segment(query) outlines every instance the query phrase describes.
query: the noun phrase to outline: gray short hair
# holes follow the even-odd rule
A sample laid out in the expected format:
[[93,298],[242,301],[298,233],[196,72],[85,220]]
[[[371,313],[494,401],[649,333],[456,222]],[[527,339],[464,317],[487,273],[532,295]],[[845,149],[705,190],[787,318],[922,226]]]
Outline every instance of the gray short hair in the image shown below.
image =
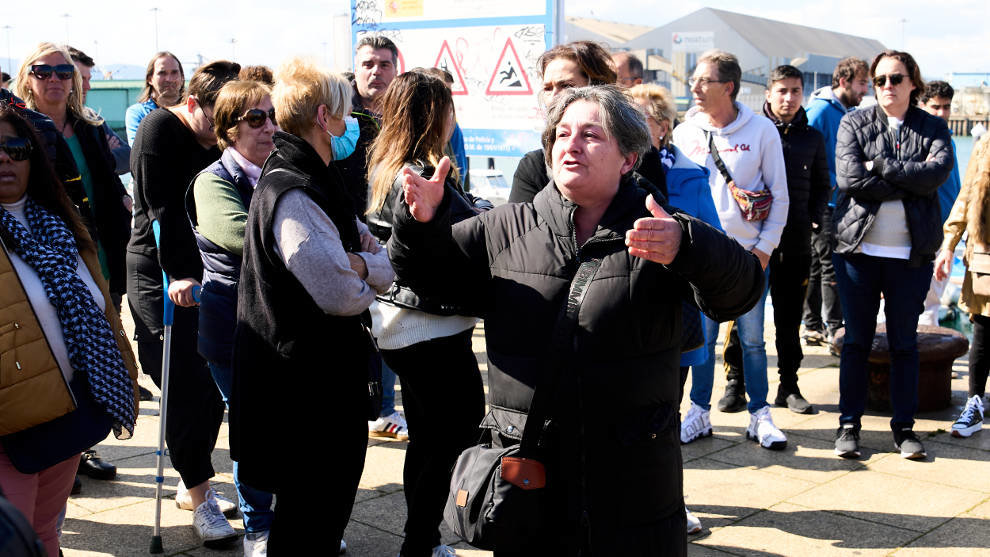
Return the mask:
[[602,126],[609,138],[615,138],[622,155],[634,153],[638,156],[633,170],[638,167],[643,156],[649,149],[651,145],[650,133],[644,115],[623,91],[614,85],[602,85],[568,89],[552,104],[548,117],[548,124],[543,134],[543,141],[545,162],[552,167],[551,154],[556,138],[556,130],[568,106],[577,101],[585,101],[598,105]]
[[730,82],[734,85],[731,95],[731,99],[735,101],[740,89],[742,73],[738,59],[735,55],[725,51],[714,49],[702,53],[698,59],[697,64],[704,62],[714,66],[721,81]]

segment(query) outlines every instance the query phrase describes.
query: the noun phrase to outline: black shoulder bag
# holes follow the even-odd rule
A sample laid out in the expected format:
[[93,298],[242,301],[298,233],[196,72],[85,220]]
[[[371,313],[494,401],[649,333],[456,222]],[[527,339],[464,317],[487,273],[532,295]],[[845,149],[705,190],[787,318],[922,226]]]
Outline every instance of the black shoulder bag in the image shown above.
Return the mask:
[[[546,470],[540,459],[544,434],[549,427],[553,396],[561,373],[559,366],[554,364],[535,389],[520,443],[509,447],[493,447],[490,440],[462,451],[454,467],[444,517],[447,524],[455,534],[479,549],[510,551],[523,550],[532,539],[545,536]],[[581,263],[571,283],[569,292],[556,324],[553,343],[555,351],[566,351],[577,324],[577,316],[588,287],[603,262],[599,257]]]
[[712,132],[706,132],[710,153],[717,168],[726,182],[734,199],[739,207],[743,217],[747,221],[758,221],[765,220],[769,214],[773,198],[771,191],[765,188],[758,192],[747,190],[737,186],[731,176],[714,144]]

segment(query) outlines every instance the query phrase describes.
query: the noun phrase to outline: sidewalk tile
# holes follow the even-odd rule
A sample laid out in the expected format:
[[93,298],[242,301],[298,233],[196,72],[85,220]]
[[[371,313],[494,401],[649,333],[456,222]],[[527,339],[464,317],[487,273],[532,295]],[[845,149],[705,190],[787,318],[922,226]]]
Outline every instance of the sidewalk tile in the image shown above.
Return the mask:
[[788,446],[782,451],[772,451],[764,449],[752,442],[744,443],[709,456],[710,459],[741,467],[751,467],[783,476],[818,483],[822,483],[836,478],[852,470],[861,469],[865,466],[864,461],[848,460],[835,457],[833,443],[788,432]]
[[927,556],[940,549],[944,551],[951,550],[952,557],[961,556],[986,556],[990,547],[990,520],[965,517],[959,517],[951,520],[914,541],[895,553],[896,556]]
[[[904,459],[897,455],[869,464],[873,470],[901,477],[954,486],[959,488],[990,493],[990,479],[987,475],[987,471],[990,467],[990,452],[977,450],[937,441],[950,436],[942,435],[935,439],[923,439],[928,456],[926,461],[917,462]],[[983,482],[977,479],[983,477]]]

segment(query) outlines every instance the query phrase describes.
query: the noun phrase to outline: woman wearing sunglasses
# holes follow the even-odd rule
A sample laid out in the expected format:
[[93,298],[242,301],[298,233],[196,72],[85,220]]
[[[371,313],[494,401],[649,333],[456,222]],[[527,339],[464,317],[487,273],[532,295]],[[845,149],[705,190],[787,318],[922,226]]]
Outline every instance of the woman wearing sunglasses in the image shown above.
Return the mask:
[[0,103],[0,293],[0,343],[3,363],[0,381],[0,491],[27,517],[49,555],[60,554],[55,525],[71,491],[81,452],[105,438],[111,430],[118,439],[131,438],[137,413],[136,367],[132,351],[102,276],[95,245],[58,179],[32,126],[10,107]]
[[833,220],[836,237],[834,263],[846,327],[840,362],[840,421],[835,443],[835,454],[848,458],[860,457],[859,441],[861,421],[867,398],[867,360],[872,346],[881,296],[885,302],[886,329],[891,358],[890,389],[893,417],[890,422],[895,447],[905,459],[925,459],[926,451],[912,428],[918,401],[919,359],[916,328],[933,272],[933,259],[943,239],[937,190],[952,170],[954,156],[946,122],[917,107],[917,98],[924,88],[919,68],[911,54],[887,49],[875,58],[870,69],[878,105],[845,115],[837,133],[836,161],[839,196]]
[[[277,128],[268,85],[255,81],[232,81],[225,84],[218,94],[214,108],[215,131],[219,147],[223,150],[221,158],[199,173],[186,193],[186,208],[201,256],[204,269],[199,312],[199,352],[207,360],[211,373],[226,403],[230,398],[232,345],[236,318],[237,292],[248,209],[265,160],[274,148],[273,135]],[[246,556],[264,555],[272,519],[272,494],[246,486],[240,479],[239,466],[235,460],[233,472],[245,526],[244,551]]]
[[49,42],[42,42],[25,59],[19,70],[16,85],[16,93],[23,98],[28,107],[44,114],[50,118],[67,142],[79,174],[95,227],[97,246],[102,275],[109,283],[112,303],[118,310],[126,287],[125,253],[130,234],[130,214],[132,202],[116,172],[116,164],[102,125],[104,120],[83,105],[83,87],[82,80],[67,49]]

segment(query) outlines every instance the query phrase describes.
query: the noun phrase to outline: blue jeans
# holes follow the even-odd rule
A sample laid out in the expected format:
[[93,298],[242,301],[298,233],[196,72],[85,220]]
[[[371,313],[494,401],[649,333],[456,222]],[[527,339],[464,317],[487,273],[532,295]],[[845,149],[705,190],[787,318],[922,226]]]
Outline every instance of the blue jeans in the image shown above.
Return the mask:
[[[238,494],[245,532],[258,532],[270,530],[274,514],[272,510],[273,494],[253,488],[241,482],[238,462],[233,460],[233,472],[234,484]],[[231,392],[232,376],[232,369],[209,361],[209,368],[225,404],[227,403]],[[272,458],[279,458],[277,454]]]
[[841,303],[845,320],[845,333],[840,362],[840,423],[859,424],[866,405],[868,381],[867,364],[876,329],[876,319],[882,294],[885,301],[886,328],[891,361],[890,382],[890,399],[893,409],[892,426],[912,426],[918,403],[919,358],[916,329],[930,283],[933,270],[932,262],[918,267],[909,267],[906,260],[878,257],[860,254],[844,255],[835,254],[833,258]]
[[396,374],[390,369],[386,363],[382,359],[382,408],[380,413],[380,417],[387,417],[395,412],[395,386],[397,378]]
[[[766,400],[768,392],[767,361],[764,338],[764,319],[769,280],[769,266],[765,273],[766,278],[764,291],[759,301],[750,311],[735,320],[743,355],[743,369],[746,392],[749,398],[747,408],[751,414],[768,405]],[[692,367],[692,386],[689,398],[696,404],[709,411],[713,385],[715,360],[714,355],[715,345],[718,334],[719,323],[703,316],[706,341],[705,347],[708,357],[706,362]]]

